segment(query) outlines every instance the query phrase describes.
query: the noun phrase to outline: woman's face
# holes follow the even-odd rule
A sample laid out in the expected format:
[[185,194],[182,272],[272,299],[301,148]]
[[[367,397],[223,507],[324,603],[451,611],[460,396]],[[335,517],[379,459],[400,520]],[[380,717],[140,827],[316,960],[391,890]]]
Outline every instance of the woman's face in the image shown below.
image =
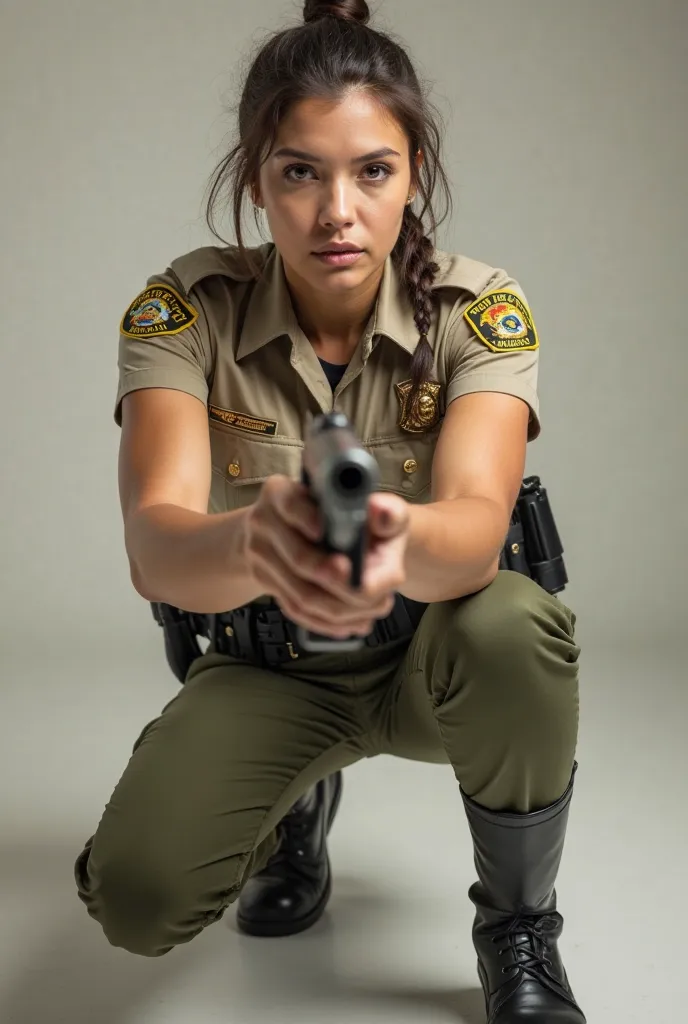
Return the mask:
[[[262,168],[256,200],[265,210],[272,238],[283,259],[288,276],[295,276],[315,291],[337,294],[358,289],[380,274],[384,263],[396,243],[401,228],[404,210],[412,187],[408,140],[403,130],[384,108],[363,91],[351,91],[341,101],[305,100],[295,105],[280,125],[273,149]],[[345,243],[348,251],[335,256],[324,255],[335,243]]]

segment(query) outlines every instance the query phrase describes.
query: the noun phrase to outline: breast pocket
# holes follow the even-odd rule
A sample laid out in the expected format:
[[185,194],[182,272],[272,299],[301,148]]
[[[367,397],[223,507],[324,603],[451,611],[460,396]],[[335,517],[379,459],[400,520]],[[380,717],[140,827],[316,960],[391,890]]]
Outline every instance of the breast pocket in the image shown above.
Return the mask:
[[366,446],[377,462],[380,470],[380,490],[395,492],[413,502],[430,501],[431,492],[432,464],[437,437],[437,432],[431,435],[419,435],[413,438],[388,438],[369,442]]
[[259,436],[255,437],[228,426],[210,423],[210,440],[212,467],[211,507],[213,511],[225,511],[247,506],[255,501],[265,480],[272,475],[282,474],[294,479],[299,479],[301,474],[303,444],[301,440]]

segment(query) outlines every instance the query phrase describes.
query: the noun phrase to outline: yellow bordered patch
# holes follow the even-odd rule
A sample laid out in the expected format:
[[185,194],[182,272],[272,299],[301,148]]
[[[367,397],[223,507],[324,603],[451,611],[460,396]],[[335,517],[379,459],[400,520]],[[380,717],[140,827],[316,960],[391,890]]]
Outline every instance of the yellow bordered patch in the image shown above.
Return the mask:
[[273,436],[277,433],[278,421],[263,419],[234,411],[222,409],[210,404],[208,408],[210,418],[245,431]]
[[141,338],[161,334],[177,334],[195,323],[199,315],[197,310],[188,302],[183,299],[176,290],[168,286],[161,284],[148,287],[138,295],[123,317],[120,327],[120,332],[128,337]]
[[539,345],[538,334],[529,308],[526,302],[512,291],[494,290],[482,296],[464,312],[464,317],[480,340],[494,352],[509,352],[538,349]]

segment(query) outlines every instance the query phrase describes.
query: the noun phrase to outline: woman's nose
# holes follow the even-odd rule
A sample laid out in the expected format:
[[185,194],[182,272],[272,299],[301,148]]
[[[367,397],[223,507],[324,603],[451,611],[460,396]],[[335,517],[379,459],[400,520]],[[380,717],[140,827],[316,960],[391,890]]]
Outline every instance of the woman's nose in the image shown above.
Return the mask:
[[324,199],[321,214],[321,221],[323,225],[338,228],[351,224],[355,219],[355,189],[352,184],[344,182],[335,182],[329,189]]

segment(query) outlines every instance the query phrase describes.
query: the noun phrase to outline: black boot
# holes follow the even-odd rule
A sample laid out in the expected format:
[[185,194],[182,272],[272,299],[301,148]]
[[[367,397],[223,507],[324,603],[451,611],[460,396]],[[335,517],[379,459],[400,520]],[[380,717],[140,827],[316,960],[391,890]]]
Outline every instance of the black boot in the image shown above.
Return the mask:
[[279,824],[280,844],[264,869],[249,879],[238,900],[237,923],[242,931],[251,935],[272,937],[292,935],[310,928],[323,914],[331,894],[331,872],[326,841],[340,802],[343,782],[340,771],[314,785],[294,806]]
[[562,855],[576,769],[575,765],[568,790],[557,803],[541,811],[523,815],[493,812],[479,806],[462,793],[474,845],[476,867],[480,881],[471,887],[469,895],[477,910],[473,931],[473,940],[478,956],[478,969],[486,999],[488,1024],[585,1024],[586,1019],[575,1001],[557,946],[564,922],[556,908],[555,882]]

